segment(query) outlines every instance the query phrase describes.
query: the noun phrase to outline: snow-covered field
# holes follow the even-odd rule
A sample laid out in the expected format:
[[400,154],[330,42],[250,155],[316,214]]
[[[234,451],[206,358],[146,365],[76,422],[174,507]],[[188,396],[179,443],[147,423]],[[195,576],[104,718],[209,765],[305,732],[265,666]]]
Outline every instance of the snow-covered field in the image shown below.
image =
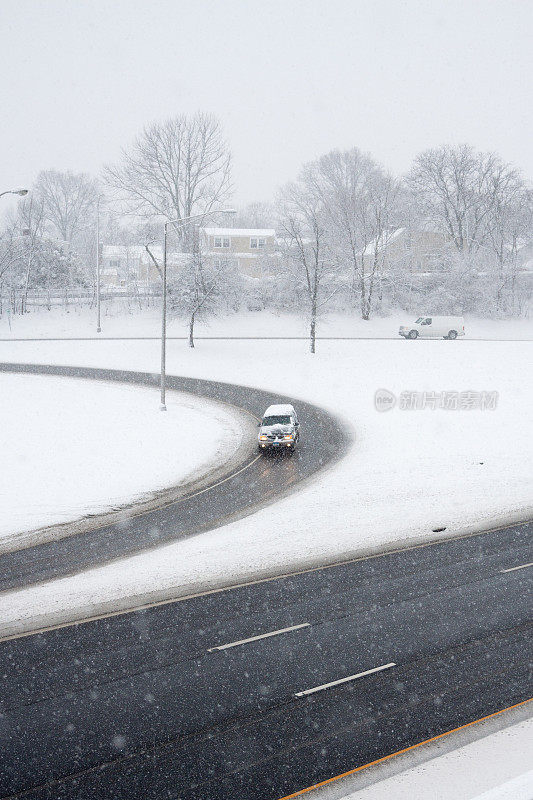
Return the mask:
[[[63,337],[82,337],[97,336],[95,310],[71,308],[68,312],[58,307],[50,312],[43,310],[24,315],[9,316],[5,314],[0,318],[0,338],[25,338],[58,336]],[[196,334],[200,336],[308,336],[308,324],[301,315],[263,311],[224,316],[196,324]],[[354,315],[331,313],[319,318],[317,330],[318,336],[353,336],[373,338],[397,337],[399,325],[408,323],[412,316],[397,312],[389,316],[373,318],[369,321],[364,321]],[[160,317],[156,299],[154,308],[130,313],[123,313],[126,301],[116,297],[112,303],[103,304],[102,328],[101,337],[138,336],[160,336]],[[517,339],[533,339],[533,320],[521,319],[502,321],[466,317],[465,322],[466,338]],[[188,329],[183,319],[168,319],[168,336],[188,336]]]
[[[533,437],[531,363],[533,343],[502,341],[435,341],[418,342],[378,341],[320,342],[316,356],[310,355],[304,341],[202,341],[193,352],[181,341],[169,342],[168,372],[258,386],[307,400],[331,409],[352,425],[356,439],[348,456],[289,497],[246,518],[211,532],[77,576],[2,597],[0,604],[2,618],[8,623],[51,611],[70,618],[102,603],[130,603],[153,594],[174,596],[276,572],[368,552],[392,542],[409,543],[432,535],[433,528],[446,526],[445,535],[496,525],[504,521],[530,516]],[[158,342],[13,342],[2,346],[5,360],[117,367],[153,371],[158,365]],[[498,404],[494,410],[391,410],[382,414],[374,408],[374,392],[386,388],[399,396],[401,392],[498,391]],[[313,430],[302,430],[303,446],[312,446]]]
[[198,401],[183,393],[168,392],[167,413],[159,412],[157,392],[149,389],[93,381],[0,373],[0,446],[4,467],[0,489],[0,545],[5,546],[19,540],[22,532],[69,521],[123,506],[152,492],[182,483],[228,459],[241,442],[240,422],[223,406],[206,401]]

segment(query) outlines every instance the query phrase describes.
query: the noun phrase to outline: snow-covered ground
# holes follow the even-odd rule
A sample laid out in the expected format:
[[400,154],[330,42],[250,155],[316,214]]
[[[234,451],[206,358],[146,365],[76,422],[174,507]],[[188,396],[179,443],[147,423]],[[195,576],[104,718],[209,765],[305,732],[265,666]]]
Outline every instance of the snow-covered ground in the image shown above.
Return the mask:
[[[446,526],[446,535],[530,516],[533,440],[531,342],[510,339],[533,339],[531,323],[498,323],[471,321],[472,334],[499,341],[424,342],[382,341],[320,342],[316,356],[308,354],[306,341],[201,341],[193,352],[182,341],[169,342],[168,363],[169,372],[257,386],[306,399],[331,409],[351,424],[355,434],[354,446],[346,458],[292,495],[244,519],[205,534],[112,565],[3,596],[0,600],[0,617],[7,626],[75,618],[109,603],[127,606],[154,593],[174,596],[323,560],[332,560],[378,548],[392,541],[408,542],[429,536],[433,527]],[[524,744],[531,740],[531,723],[523,723],[355,793],[354,800],[405,800],[532,800],[531,779]],[[115,367],[155,371],[158,364],[158,342],[6,342],[1,345],[3,360]],[[374,394],[379,388],[395,392],[498,391],[497,408],[490,410],[391,410],[382,414],[374,408]],[[301,320],[263,315],[213,322],[210,335],[306,335]],[[143,322],[130,318],[105,321],[107,335],[157,335],[157,320],[146,315]],[[89,335],[86,326],[50,322],[39,332],[28,316],[15,335]],[[363,324],[338,318],[323,335],[350,335]],[[373,335],[389,335],[384,326],[398,327],[390,320],[372,323]],[[312,446],[312,431],[303,430],[304,446]]]
[[342,780],[307,795],[310,800],[449,800],[523,800],[533,799],[533,718],[510,726],[451,751],[435,757],[418,765],[359,790],[344,792]]
[[[42,310],[23,315],[9,316],[5,313],[0,319],[0,338],[16,338],[62,336],[81,337],[96,336],[96,324],[95,311],[87,308],[66,310],[59,308],[50,311]],[[215,318],[207,322],[196,324],[196,335],[203,336],[308,336],[308,324],[301,315],[264,311],[237,314]],[[318,320],[317,336],[358,336],[372,338],[397,337],[399,325],[408,323],[412,316],[397,312],[385,317],[375,317],[368,321],[363,321],[355,315],[334,313],[326,314]],[[156,299],[154,308],[141,311],[135,309],[130,313],[120,313],[126,300],[116,298],[111,304],[103,305],[102,329],[101,336],[160,336],[160,318]],[[466,317],[465,322],[466,338],[517,339],[533,339],[533,319],[521,319],[501,321]],[[188,336],[187,324],[179,319],[168,319],[168,332],[170,336]]]
[[[175,596],[258,576],[371,551],[391,542],[409,543],[431,535],[433,528],[446,526],[445,535],[496,525],[504,520],[523,519],[530,515],[533,439],[531,362],[532,342],[486,341],[435,342],[378,341],[320,342],[316,356],[310,354],[304,341],[203,341],[192,351],[181,341],[169,342],[168,372],[262,387],[307,400],[331,409],[352,425],[356,439],[348,456],[289,497],[246,518],[202,535],[83,574],[15,593],[0,600],[1,617],[9,624],[48,610],[71,618],[100,603],[128,603],[153,594]],[[13,342],[2,345],[5,360],[117,367],[153,371],[158,365],[158,342]],[[374,408],[374,393],[380,388],[395,392],[496,391],[499,395],[495,410],[392,409],[384,414]],[[303,446],[312,446],[313,431],[302,429]]]
[[149,389],[95,381],[0,373],[0,448],[4,467],[0,487],[0,545],[7,546],[19,540],[22,532],[77,519],[85,515],[104,512],[145,497],[147,493],[178,485],[228,459],[240,443],[242,434],[240,423],[224,406],[206,401],[198,401],[183,393],[168,392],[167,413],[159,412],[157,392]]

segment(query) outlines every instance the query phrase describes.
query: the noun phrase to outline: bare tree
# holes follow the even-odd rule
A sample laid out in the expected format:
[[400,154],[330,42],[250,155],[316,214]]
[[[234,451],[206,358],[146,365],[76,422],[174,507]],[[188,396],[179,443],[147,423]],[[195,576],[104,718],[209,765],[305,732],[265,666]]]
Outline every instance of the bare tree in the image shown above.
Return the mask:
[[84,174],[77,174],[70,172],[61,172],[54,170],[48,170],[40,173],[35,184],[32,194],[43,209],[43,221],[48,223],[52,233],[71,246],[87,226],[88,220],[92,220],[96,206],[98,195],[98,186],[95,180]]
[[11,224],[6,227],[0,236],[0,285],[11,268],[14,256],[15,248],[15,226]]
[[317,173],[316,164],[309,164],[303,169],[297,182],[288,184],[281,194],[280,201],[280,229],[285,242],[284,247],[285,261],[298,289],[302,292],[307,304],[310,324],[310,353],[316,353],[316,328],[318,313],[339,289],[333,282],[331,252],[329,247],[327,221],[323,195]]
[[376,235],[373,241],[365,246],[362,262],[360,287],[361,309],[362,320],[369,320],[373,305],[376,282],[381,279],[384,266],[384,259],[392,232],[390,228],[390,213],[397,196],[397,182],[389,174],[375,181],[370,193],[370,202],[367,219],[370,228],[374,230]]
[[[531,236],[532,205],[531,196],[518,170],[493,153],[479,153],[466,144],[456,147],[445,146],[425,152],[418,156],[407,180],[420,215],[445,234],[455,254],[442,250],[442,268],[449,268],[453,262],[453,274],[465,273],[465,284],[471,285],[473,274],[478,286],[484,288],[477,299],[479,311],[486,313],[490,307],[500,313],[511,310],[516,298],[519,247]],[[470,297],[475,297],[475,293],[470,291]]]
[[[128,212],[140,216],[149,217],[162,215],[169,219],[181,220],[188,217],[210,211],[227,198],[231,190],[230,170],[231,158],[218,121],[213,115],[198,112],[193,116],[179,115],[162,123],[157,123],[145,129],[129,151],[124,151],[121,165],[105,167],[105,177],[107,182],[125,202]],[[194,239],[192,227],[183,224],[180,228],[180,239],[185,250],[191,250]]]
[[362,319],[369,320],[372,309],[376,282],[383,266],[383,253],[391,228],[398,223],[399,215],[400,183],[390,175],[386,173],[367,155],[354,148],[348,151],[333,151],[321,157],[315,165],[317,187],[323,198],[324,205],[335,246],[336,257],[339,263],[349,265],[351,276],[352,292],[358,296]]
[[418,156],[408,177],[408,184],[414,194],[421,216],[429,220],[440,230],[447,235],[457,250],[462,253],[475,253],[486,243],[494,210],[497,205],[499,196],[508,184],[516,181],[517,173],[494,153],[479,153],[467,145],[452,147],[448,145],[426,151]]
[[13,290],[13,268],[16,255],[16,226],[12,223],[6,226],[0,235],[0,317],[4,312],[4,295],[7,297],[6,307],[9,315],[10,303],[9,298]]
[[221,260],[216,264],[204,257],[200,247],[196,245],[193,252],[185,263],[171,280],[171,312],[175,315],[184,315],[187,319],[189,337],[188,341],[189,347],[195,348],[194,339],[195,325],[197,321],[204,321],[216,315],[224,304],[225,296],[230,283],[236,278],[228,260]]
[[493,199],[488,220],[488,227],[487,245],[495,259],[495,271],[494,277],[496,296],[496,310],[500,313],[505,311],[505,296],[513,306],[516,299],[517,279],[519,268],[519,252],[522,246],[530,243],[533,238],[533,193],[525,185],[519,173],[502,165],[494,177]]
[[275,209],[271,204],[257,201],[248,204],[239,210],[234,221],[234,227],[251,228],[260,228],[265,229],[274,227],[275,213]]
[[[238,284],[239,280],[235,268],[228,259],[217,259],[217,263],[203,254],[199,238],[196,236],[193,253],[187,255],[174,253],[169,259],[171,264],[176,255],[181,256],[175,270],[171,271],[168,281],[168,294],[171,313],[175,316],[186,316],[188,325],[188,342],[190,349],[195,347],[194,337],[196,321],[205,321],[219,312]],[[154,254],[151,244],[152,237],[148,237],[145,248],[161,279],[163,278],[162,266]]]
[[19,203],[18,210],[19,224],[22,237],[20,241],[21,245],[19,248],[18,261],[24,260],[25,265],[21,306],[21,313],[25,313],[27,309],[27,302],[31,276],[36,260],[36,256],[44,231],[44,204],[41,198],[31,198]]
[[52,293],[67,292],[72,288],[81,288],[86,286],[80,262],[76,255],[60,241],[46,236],[43,206],[39,199],[31,198],[20,203],[15,218],[5,231],[0,240],[0,290],[7,288],[11,297],[10,304],[13,312],[25,313],[28,309],[28,298],[30,290],[46,298],[46,305],[50,310]]

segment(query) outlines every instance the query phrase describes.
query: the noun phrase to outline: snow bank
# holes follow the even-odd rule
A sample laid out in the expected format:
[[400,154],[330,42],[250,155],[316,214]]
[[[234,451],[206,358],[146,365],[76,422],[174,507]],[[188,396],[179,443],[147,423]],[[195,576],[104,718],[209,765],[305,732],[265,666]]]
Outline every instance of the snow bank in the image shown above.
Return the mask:
[[158,390],[76,379],[1,373],[0,378],[0,446],[4,468],[0,485],[0,546],[15,545],[23,532],[80,518],[88,514],[102,513],[138,500],[152,492],[181,484],[229,459],[241,442],[241,427],[226,407],[176,392],[168,392],[167,413],[159,411]]
[[533,719],[529,719],[472,742],[405,771],[361,789],[346,793],[336,784],[311,792],[308,800],[400,800],[495,800],[530,800],[533,796],[533,773],[530,769],[533,758]]

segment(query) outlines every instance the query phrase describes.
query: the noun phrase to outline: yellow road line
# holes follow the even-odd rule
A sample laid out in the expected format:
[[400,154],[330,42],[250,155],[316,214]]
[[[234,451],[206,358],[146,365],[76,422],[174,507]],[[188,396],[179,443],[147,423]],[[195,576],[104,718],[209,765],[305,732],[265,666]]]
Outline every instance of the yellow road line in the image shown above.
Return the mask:
[[525,705],[533,700],[533,697],[526,700],[488,715],[466,724],[457,727],[446,732],[422,741],[418,743],[350,770],[281,798],[279,800],[287,800],[298,797],[315,789],[322,787],[340,779],[354,774],[367,768],[381,763],[394,757],[415,749],[430,742],[436,741],[455,732],[468,728],[480,722],[487,720],[512,709]]

